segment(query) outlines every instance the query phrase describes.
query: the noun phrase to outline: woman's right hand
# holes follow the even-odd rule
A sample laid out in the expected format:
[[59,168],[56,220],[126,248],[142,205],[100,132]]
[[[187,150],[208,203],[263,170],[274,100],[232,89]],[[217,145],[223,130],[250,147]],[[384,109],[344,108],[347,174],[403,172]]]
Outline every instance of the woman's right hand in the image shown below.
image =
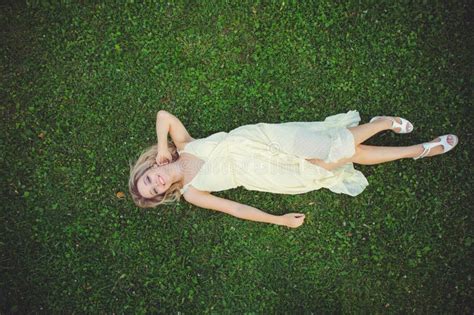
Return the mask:
[[168,148],[166,147],[161,147],[163,148],[158,148],[158,152],[156,158],[156,163],[161,166],[169,163],[172,161],[172,156]]
[[282,215],[285,219],[285,226],[293,228],[296,228],[302,225],[304,221],[305,217],[305,215],[301,213],[288,213],[283,215]]

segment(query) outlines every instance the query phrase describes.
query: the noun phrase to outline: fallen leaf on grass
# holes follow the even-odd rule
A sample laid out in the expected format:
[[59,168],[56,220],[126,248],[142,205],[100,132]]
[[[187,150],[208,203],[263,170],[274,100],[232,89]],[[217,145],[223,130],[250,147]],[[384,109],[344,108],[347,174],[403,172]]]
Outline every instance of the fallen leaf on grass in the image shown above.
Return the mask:
[[124,193],[120,191],[116,193],[116,197],[120,199],[126,198],[125,197],[125,193]]

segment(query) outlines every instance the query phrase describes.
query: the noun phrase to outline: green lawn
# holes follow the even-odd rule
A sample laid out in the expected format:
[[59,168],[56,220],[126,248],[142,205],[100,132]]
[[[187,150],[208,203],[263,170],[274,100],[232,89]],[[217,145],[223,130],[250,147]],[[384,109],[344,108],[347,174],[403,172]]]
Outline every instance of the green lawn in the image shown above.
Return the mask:
[[[69,313],[306,313],[474,313],[472,175],[473,28],[468,16],[474,10],[470,1],[365,1],[328,1],[233,2],[229,4],[204,1],[158,3],[145,6],[129,1],[125,4],[92,4],[88,1],[61,1],[63,6],[36,0],[28,0],[26,5],[12,1],[0,5],[1,76],[0,175],[0,313],[64,312]],[[214,194],[276,214],[305,212],[305,224],[296,229],[243,220],[182,202],[154,209],[137,209],[127,192],[128,162],[137,158],[139,151],[156,141],[155,114],[162,108],[179,117],[195,139],[250,123],[323,120],[327,116],[358,109],[364,123],[377,114],[403,116],[415,124],[414,132],[405,136],[386,131],[365,142],[374,145],[403,146],[427,141],[449,132],[458,135],[461,143],[447,155],[417,160],[408,159],[372,166],[355,165],[371,183],[357,198],[323,189],[300,195],[285,195],[235,189]],[[126,192],[124,200],[116,197],[117,192]]]

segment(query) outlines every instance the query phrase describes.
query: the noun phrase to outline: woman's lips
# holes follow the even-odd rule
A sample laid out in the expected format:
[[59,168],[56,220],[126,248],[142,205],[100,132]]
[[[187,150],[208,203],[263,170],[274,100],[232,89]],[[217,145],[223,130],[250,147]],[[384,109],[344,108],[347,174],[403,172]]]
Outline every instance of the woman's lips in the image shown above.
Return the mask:
[[162,177],[158,175],[159,180],[162,185],[165,185],[165,183]]

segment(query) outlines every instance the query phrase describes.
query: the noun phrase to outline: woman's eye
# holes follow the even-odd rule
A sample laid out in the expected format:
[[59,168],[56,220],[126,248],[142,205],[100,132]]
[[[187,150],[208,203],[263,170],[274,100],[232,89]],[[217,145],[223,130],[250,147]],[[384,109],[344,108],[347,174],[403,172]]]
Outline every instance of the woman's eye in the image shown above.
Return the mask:
[[151,182],[149,178],[149,176],[146,177],[146,178],[149,184]]

